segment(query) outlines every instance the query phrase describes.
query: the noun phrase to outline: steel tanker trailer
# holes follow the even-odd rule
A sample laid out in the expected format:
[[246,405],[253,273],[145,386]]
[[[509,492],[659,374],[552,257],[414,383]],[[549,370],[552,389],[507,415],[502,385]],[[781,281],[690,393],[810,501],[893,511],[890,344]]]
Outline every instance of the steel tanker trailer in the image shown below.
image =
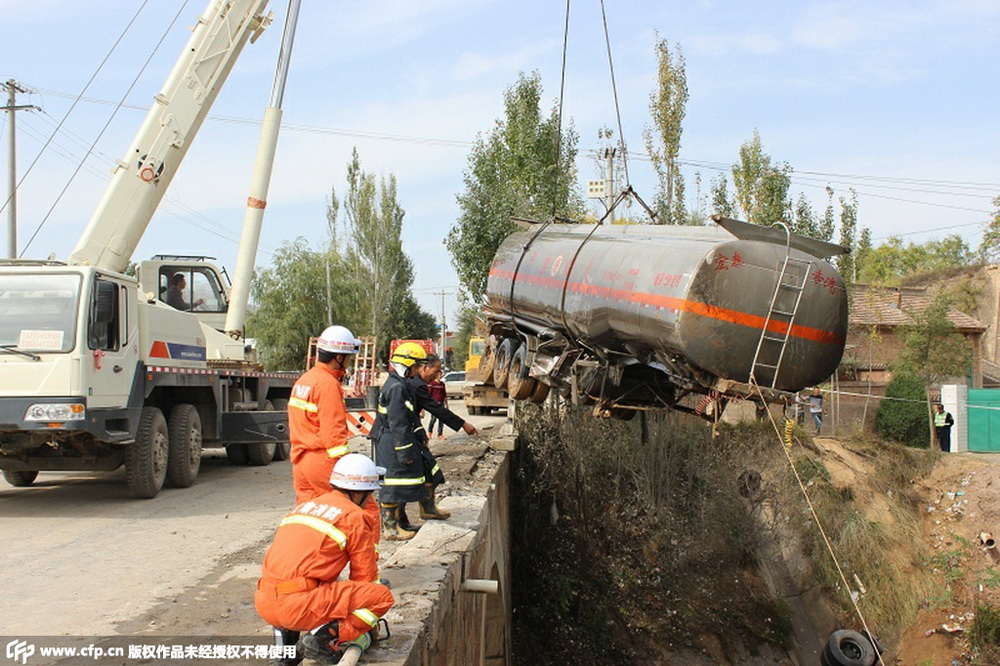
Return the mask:
[[507,389],[513,399],[542,402],[552,388],[592,405],[605,414],[627,417],[639,409],[678,409],[708,415],[734,397],[780,401],[801,389],[827,380],[841,360],[847,327],[847,297],[843,280],[827,259],[847,251],[840,246],[791,234],[782,227],[765,227],[716,216],[714,225],[703,227],[644,225],[604,225],[519,223],[524,228],[505,239],[494,258],[488,281],[485,311],[490,333],[480,367],[485,381]]

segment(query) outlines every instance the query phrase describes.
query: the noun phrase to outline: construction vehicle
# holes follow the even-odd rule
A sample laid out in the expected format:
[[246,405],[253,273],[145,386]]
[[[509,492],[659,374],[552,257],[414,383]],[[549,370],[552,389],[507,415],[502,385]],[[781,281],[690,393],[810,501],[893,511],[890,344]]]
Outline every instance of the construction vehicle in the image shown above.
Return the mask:
[[[231,461],[261,465],[288,455],[286,403],[297,373],[262,372],[242,331],[281,113],[280,108],[299,2],[291,0],[270,106],[266,110],[233,284],[206,258],[162,255],[138,265],[137,278],[124,274],[136,246],[241,50],[273,21],[265,0],[211,0],[126,154],[68,261],[3,260],[0,266],[0,466],[7,481],[16,486],[30,486],[40,470],[109,471],[125,466],[129,490],[137,497],[153,498],[164,484],[189,487],[197,477],[203,446],[224,446]],[[178,275],[187,276],[188,290],[184,293]]]
[[843,352],[847,327],[847,295],[842,278],[826,258],[848,251],[840,246],[795,235],[786,228],[761,226],[717,216],[713,226],[543,224],[520,220],[521,229],[502,241],[488,274],[486,313],[488,336],[480,364],[484,382],[507,390],[514,400],[544,401],[553,387],[575,402],[593,405],[599,415],[629,418],[639,410],[677,409],[716,419],[729,399],[752,399],[760,403],[792,401],[797,391],[825,380],[837,368]]
[[468,352],[468,358],[466,362],[466,385],[462,388],[463,400],[469,415],[483,415],[488,414],[494,409],[506,409],[509,405],[510,397],[505,387],[493,385],[491,376],[487,382],[480,369],[480,362],[486,346],[486,340],[481,337],[473,337],[469,339]]

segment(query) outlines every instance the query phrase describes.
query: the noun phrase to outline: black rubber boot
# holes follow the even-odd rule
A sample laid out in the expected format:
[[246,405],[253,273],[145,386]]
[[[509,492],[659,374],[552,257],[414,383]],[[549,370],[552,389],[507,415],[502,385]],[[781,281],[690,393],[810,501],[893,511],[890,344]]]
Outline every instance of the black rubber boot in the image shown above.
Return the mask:
[[[301,662],[303,658],[297,645],[300,636],[300,632],[277,628],[274,628],[275,640],[275,644],[278,649],[278,655],[272,663],[272,666],[297,666]],[[295,646],[295,656],[288,656],[285,649],[289,646]]]
[[445,520],[451,517],[451,513],[440,509],[436,504],[436,485],[427,482],[426,486],[428,497],[420,502],[420,518],[426,520]]
[[416,532],[420,529],[420,525],[415,525],[410,522],[406,512],[406,503],[400,503],[398,513],[398,524],[400,528],[407,531]]
[[307,633],[297,643],[298,652],[302,658],[309,659],[324,666],[335,666],[343,655],[343,651],[336,648],[339,640],[339,625],[337,621],[332,621],[314,631]]
[[415,535],[414,531],[404,529],[399,522],[399,505],[395,503],[382,503],[380,506],[382,527],[387,540],[409,540]]

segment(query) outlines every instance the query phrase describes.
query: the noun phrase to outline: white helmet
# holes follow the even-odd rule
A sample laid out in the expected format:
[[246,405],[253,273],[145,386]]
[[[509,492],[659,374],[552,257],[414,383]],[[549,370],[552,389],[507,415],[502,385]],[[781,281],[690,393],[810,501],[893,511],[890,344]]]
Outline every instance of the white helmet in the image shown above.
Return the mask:
[[325,329],[317,340],[318,349],[328,352],[339,354],[357,354],[361,345],[361,341],[355,338],[351,331],[342,326],[330,326]]
[[351,453],[340,458],[335,465],[331,474],[330,481],[331,486],[345,490],[368,491],[377,489],[379,485],[379,478],[384,475],[387,470],[383,467],[377,467],[372,460],[363,454]]

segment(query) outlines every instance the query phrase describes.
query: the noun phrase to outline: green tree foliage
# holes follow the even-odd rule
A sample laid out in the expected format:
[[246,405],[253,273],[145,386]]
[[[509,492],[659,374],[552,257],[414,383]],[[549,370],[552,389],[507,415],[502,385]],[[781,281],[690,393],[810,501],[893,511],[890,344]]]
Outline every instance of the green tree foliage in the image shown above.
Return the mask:
[[835,215],[833,203],[834,190],[828,186],[826,187],[827,199],[827,204],[822,218],[819,223],[817,239],[832,242],[834,236],[835,224]]
[[678,44],[672,52],[666,39],[658,39],[655,46],[658,65],[657,89],[650,95],[650,110],[655,128],[645,127],[643,135],[646,148],[659,181],[655,207],[659,222],[663,224],[686,224],[689,220],[684,203],[684,180],[677,163],[688,96],[684,56]]
[[905,372],[896,372],[886,389],[885,399],[881,401],[876,417],[876,432],[883,438],[916,448],[929,448],[929,439],[927,425],[926,389],[923,381],[919,376]]
[[734,205],[728,191],[728,182],[724,173],[719,175],[711,181],[710,194],[710,206],[711,214],[732,218],[736,213]]
[[471,338],[477,335],[477,319],[479,312],[477,308],[467,305],[461,308],[457,316],[458,324],[457,331],[454,341],[454,347],[453,368],[457,370],[464,370],[468,355],[469,342]]
[[789,194],[791,167],[787,162],[773,163],[770,156],[764,152],[759,133],[755,128],[752,138],[740,146],[739,160],[732,168],[736,204],[747,221],[763,225],[770,225],[778,222],[791,223],[791,203]]
[[928,387],[950,377],[965,377],[969,368],[970,348],[964,336],[960,334],[948,317],[951,307],[951,300],[946,294],[939,294],[925,310],[909,312],[913,323],[903,328],[901,336],[903,345],[898,364],[904,371],[922,378]]
[[996,196],[992,202],[995,209],[985,232],[982,237],[981,243],[978,250],[981,260],[988,263],[996,263],[1000,258],[1000,196]]
[[331,306],[333,321],[346,326],[358,334],[363,322],[356,304],[363,299],[361,290],[349,275],[348,261],[334,250],[318,251],[311,249],[305,239],[300,238],[284,244],[276,253],[272,265],[256,274],[251,291],[257,309],[247,317],[247,335],[256,339],[261,358],[267,369],[292,370],[303,369],[307,352],[308,338],[319,334],[327,324],[326,262],[331,264]]
[[818,227],[816,217],[812,205],[802,192],[796,201],[794,219],[792,229],[794,233],[812,238],[818,237]]
[[[356,148],[347,167],[347,191],[342,205],[346,232],[348,268],[353,282],[358,285],[363,295],[356,305],[358,312],[364,316],[363,334],[377,336],[380,357],[387,357],[390,340],[400,338],[433,338],[435,334],[435,319],[431,314],[421,310],[410,292],[414,274],[412,262],[402,248],[402,225],[405,212],[397,200],[397,186],[395,175],[378,177],[362,168]],[[333,191],[327,215],[331,228],[336,228],[337,213],[341,205]]]
[[[841,197],[840,239],[839,243],[844,247],[854,250],[856,242],[858,205],[856,192],[852,188],[850,200]],[[855,256],[849,253],[837,256],[837,268],[844,280],[849,283],[853,282],[855,278]]]
[[857,263],[858,281],[866,283],[889,285],[898,285],[903,279],[917,274],[973,265],[977,258],[963,239],[957,233],[946,237],[942,240],[931,240],[922,244],[906,243],[898,236],[891,237],[883,244],[866,252],[863,258],[859,255],[856,259]]
[[505,117],[499,120],[488,136],[478,137],[470,155],[464,177],[464,190],[457,198],[461,214],[449,233],[446,243],[463,289],[473,301],[482,302],[492,259],[502,240],[517,228],[509,219],[516,216],[540,220],[548,219],[554,212],[557,216],[577,219],[583,216],[584,204],[576,185],[577,136],[572,128],[563,129],[560,149],[559,116],[555,107],[546,119],[539,110],[542,88],[538,72],[529,75],[521,74],[516,84],[505,92]]

